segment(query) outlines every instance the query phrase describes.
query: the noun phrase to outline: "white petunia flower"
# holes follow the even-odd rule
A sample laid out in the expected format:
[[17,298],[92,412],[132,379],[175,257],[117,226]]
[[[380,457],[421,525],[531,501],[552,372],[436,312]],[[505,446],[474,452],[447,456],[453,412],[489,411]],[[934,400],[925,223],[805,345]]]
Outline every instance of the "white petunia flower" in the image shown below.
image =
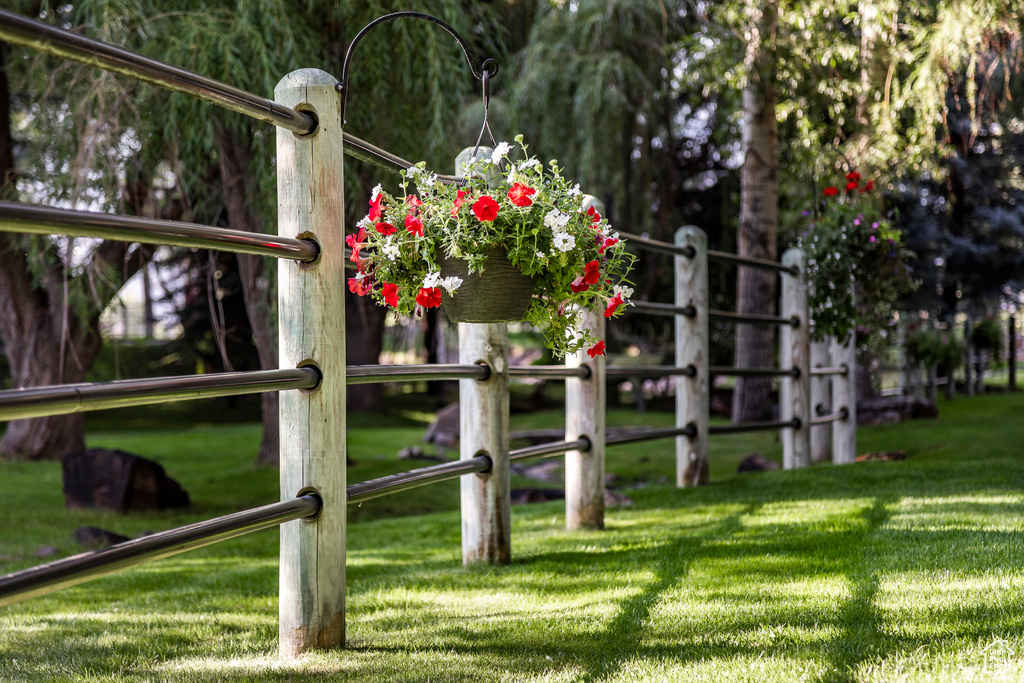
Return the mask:
[[369,230],[373,226],[373,222],[369,219],[369,215],[366,215],[356,226]]
[[500,164],[502,158],[511,151],[511,146],[508,142],[501,141],[493,151],[491,157],[491,163],[495,165]]
[[458,288],[463,282],[463,280],[456,276],[449,276],[439,281],[440,286],[444,288],[448,292],[449,296],[453,295]]
[[437,179],[437,174],[432,174],[427,177],[418,183],[423,187],[427,187],[427,188],[431,187],[436,183]]
[[567,191],[567,196],[574,197],[580,195],[581,193],[580,185],[577,182],[571,189]]
[[400,254],[400,246],[394,241],[392,237],[389,237],[382,247],[382,254],[390,260],[397,259]]
[[429,272],[425,277],[423,281],[422,288],[432,288],[436,287],[440,280],[440,274],[437,270],[433,272]]
[[554,236],[553,244],[555,248],[562,252],[569,252],[575,245],[575,237],[565,232],[560,232]]
[[371,201],[375,201],[382,190],[381,184],[377,184],[373,189],[371,193]]
[[421,171],[417,166],[414,165],[409,167],[406,171],[407,176],[411,178],[415,178]]
[[541,164],[536,158],[530,158],[520,163],[518,167],[519,171],[523,171]]
[[535,256],[539,259],[543,259],[547,257],[545,253],[541,251],[537,251]]
[[516,177],[517,177],[515,169],[512,169],[506,178],[506,183],[510,185],[514,184],[516,181]]
[[632,297],[634,292],[634,289],[630,287],[622,285],[616,285],[613,289],[613,293],[620,296],[624,300],[628,299]]
[[570,218],[568,214],[564,214],[556,209],[553,209],[545,215],[544,221],[544,225],[548,227],[557,233],[564,231]]

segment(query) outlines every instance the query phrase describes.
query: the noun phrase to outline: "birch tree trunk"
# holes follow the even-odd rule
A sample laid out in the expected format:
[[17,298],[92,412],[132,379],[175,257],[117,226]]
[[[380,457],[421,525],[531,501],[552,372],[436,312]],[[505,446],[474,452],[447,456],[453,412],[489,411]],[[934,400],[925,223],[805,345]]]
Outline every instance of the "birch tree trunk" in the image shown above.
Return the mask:
[[[777,252],[778,164],[778,132],[776,114],[776,61],[775,42],[778,8],[778,0],[769,0],[762,6],[752,5],[750,9],[751,21],[745,61],[749,78],[742,94],[743,116],[742,139],[744,161],[741,173],[741,200],[737,246],[739,255],[775,260]],[[739,267],[737,283],[737,309],[744,313],[772,314],[775,309],[777,293],[777,274],[759,269]],[[735,363],[736,367],[771,367],[775,354],[775,330],[773,326],[737,325]],[[742,422],[771,419],[770,381],[762,378],[737,378],[733,401],[732,420]]]

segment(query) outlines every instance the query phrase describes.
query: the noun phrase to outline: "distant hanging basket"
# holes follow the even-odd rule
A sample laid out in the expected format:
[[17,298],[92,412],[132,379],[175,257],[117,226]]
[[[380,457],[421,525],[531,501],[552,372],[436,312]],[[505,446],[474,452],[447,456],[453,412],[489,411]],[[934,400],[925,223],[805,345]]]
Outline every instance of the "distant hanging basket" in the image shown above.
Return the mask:
[[456,277],[462,280],[462,284],[452,296],[443,290],[441,295],[442,305],[449,319],[453,322],[484,323],[517,322],[523,320],[531,303],[536,285],[535,279],[525,275],[515,267],[501,248],[493,248],[485,252],[484,272],[469,273],[469,262],[458,258],[443,258],[439,264],[442,277]]

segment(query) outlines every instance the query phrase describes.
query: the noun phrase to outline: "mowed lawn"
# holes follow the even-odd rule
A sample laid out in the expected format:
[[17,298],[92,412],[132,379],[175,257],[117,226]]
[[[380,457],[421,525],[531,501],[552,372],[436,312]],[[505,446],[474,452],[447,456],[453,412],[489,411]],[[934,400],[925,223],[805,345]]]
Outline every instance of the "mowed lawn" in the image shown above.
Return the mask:
[[[507,568],[462,568],[456,485],[437,485],[351,509],[348,566],[348,648],[287,661],[277,658],[277,534],[265,531],[0,610],[0,681],[292,681],[321,680],[414,681],[1020,681],[1024,672],[1024,395],[1000,394],[943,403],[941,419],[860,430],[860,450],[906,450],[907,461],[735,475],[735,463],[753,448],[778,458],[774,435],[742,435],[713,441],[713,485],[692,491],[671,488],[671,441],[620,447],[609,453],[609,468],[635,505],[611,510],[604,532],[566,532],[561,503],[513,509],[513,564]],[[64,511],[57,464],[0,464],[0,570],[9,571],[41,562],[32,555],[43,545],[55,546],[62,557],[75,551],[67,536],[77,525],[95,524],[126,534],[163,529],[277,499],[276,473],[251,469],[258,430],[250,426],[194,426],[180,430],[95,433],[92,443],[125,448],[158,460],[193,494],[188,511],[125,516]],[[398,446],[415,444],[423,429],[397,420],[352,431],[350,482],[416,465],[393,457]],[[637,417],[615,412],[618,423],[669,422],[663,413]],[[560,415],[553,412],[526,420],[532,426],[557,425]]]

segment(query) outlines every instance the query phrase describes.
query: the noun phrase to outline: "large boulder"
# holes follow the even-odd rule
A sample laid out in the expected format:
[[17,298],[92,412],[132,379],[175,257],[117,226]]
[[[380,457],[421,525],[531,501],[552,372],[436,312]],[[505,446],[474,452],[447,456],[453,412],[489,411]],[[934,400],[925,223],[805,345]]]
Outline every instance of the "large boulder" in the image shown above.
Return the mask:
[[122,451],[95,448],[67,453],[62,460],[64,494],[67,508],[72,509],[102,508],[124,513],[132,511],[157,510],[189,506],[189,496],[179,483],[167,476],[162,466],[155,462]]

